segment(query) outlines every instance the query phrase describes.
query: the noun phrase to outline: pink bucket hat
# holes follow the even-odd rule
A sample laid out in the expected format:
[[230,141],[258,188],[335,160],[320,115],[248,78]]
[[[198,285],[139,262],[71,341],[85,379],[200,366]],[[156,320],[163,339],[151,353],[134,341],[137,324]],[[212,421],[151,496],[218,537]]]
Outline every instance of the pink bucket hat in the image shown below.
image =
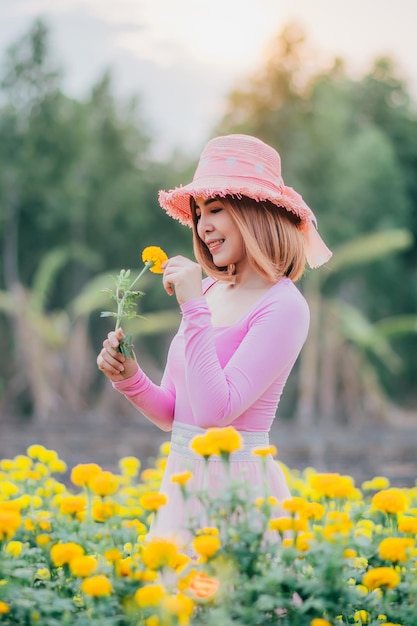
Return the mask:
[[317,231],[317,221],[312,211],[297,192],[285,185],[281,175],[281,160],[277,151],[262,141],[254,137],[241,134],[233,134],[212,139],[206,146],[202,153],[192,181],[188,185],[177,187],[169,191],[159,191],[159,204],[169,215],[184,224],[191,226],[192,221],[190,203],[190,198],[202,197],[206,198],[231,196],[238,197],[246,196],[257,201],[268,201],[293,213],[299,217],[301,222],[299,227],[305,235],[305,248],[307,263],[313,268],[318,267],[328,261],[332,254]]

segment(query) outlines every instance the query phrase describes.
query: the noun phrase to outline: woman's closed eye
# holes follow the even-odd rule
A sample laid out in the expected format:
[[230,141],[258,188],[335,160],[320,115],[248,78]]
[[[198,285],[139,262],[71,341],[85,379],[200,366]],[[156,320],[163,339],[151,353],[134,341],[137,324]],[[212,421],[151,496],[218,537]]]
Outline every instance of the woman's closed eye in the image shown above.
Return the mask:
[[[224,209],[221,207],[217,208],[210,209],[210,214],[215,214],[220,212]],[[196,212],[195,215],[195,217],[197,221],[201,218],[201,214],[200,212]]]

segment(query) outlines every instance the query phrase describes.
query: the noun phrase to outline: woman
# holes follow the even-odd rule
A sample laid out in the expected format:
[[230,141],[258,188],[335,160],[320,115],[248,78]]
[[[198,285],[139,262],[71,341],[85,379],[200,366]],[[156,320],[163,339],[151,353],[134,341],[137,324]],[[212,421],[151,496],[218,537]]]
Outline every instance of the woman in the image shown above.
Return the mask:
[[[318,267],[332,256],[316,230],[314,215],[298,193],[284,185],[281,175],[280,157],[274,149],[258,139],[244,135],[229,135],[211,140],[203,151],[192,183],[159,194],[160,204],[171,216],[192,227],[196,263],[182,256],[171,257],[164,265],[163,285],[169,295],[175,294],[183,315],[180,327],[170,346],[165,371],[160,385],[153,384],[134,359],[125,359],[117,350],[123,331],[109,334],[97,359],[98,367],[112,382],[114,387],[155,424],[166,431],[172,430],[171,448],[161,489],[168,497],[168,503],[159,512],[150,533],[156,535],[182,535],[189,515],[199,513],[196,499],[186,511],[179,487],[171,482],[172,475],[191,469],[193,477],[191,487],[196,494],[204,485],[204,460],[193,453],[189,444],[196,435],[211,427],[233,426],[242,436],[244,447],[231,455],[231,476],[245,476],[254,488],[254,495],[261,493],[263,477],[260,461],[252,453],[253,448],[269,446],[268,435],[287,379],[307,336],[309,321],[308,305],[294,283],[303,273],[306,259],[311,267]],[[281,500],[290,496],[284,476],[278,464],[269,455],[267,467],[270,494]],[[213,494],[224,486],[224,467],[217,456],[209,460],[209,484]],[[202,269],[208,277],[202,280]]]

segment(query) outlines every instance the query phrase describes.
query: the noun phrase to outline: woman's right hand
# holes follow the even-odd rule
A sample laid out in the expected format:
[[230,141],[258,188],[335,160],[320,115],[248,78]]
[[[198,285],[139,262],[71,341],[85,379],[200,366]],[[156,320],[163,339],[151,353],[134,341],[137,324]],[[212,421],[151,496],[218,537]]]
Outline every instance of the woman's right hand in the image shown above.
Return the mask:
[[103,347],[97,358],[97,365],[99,370],[103,372],[105,376],[113,382],[117,382],[131,377],[138,371],[138,365],[136,359],[126,359],[121,352],[117,349],[121,340],[124,336],[123,330],[120,327],[116,332],[112,331],[108,333],[107,337],[103,342]]

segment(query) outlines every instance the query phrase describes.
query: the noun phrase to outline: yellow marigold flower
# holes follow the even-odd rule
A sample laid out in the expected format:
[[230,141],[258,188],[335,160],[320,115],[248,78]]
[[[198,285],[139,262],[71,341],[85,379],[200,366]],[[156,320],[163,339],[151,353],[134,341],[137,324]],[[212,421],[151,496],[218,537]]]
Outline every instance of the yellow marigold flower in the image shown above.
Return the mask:
[[263,447],[260,447],[252,449],[252,454],[256,456],[265,457],[270,456],[268,455],[276,456],[277,452],[277,450],[276,446],[271,444],[271,445]]
[[117,575],[121,577],[130,577],[132,574],[132,559],[129,555],[128,557],[119,560],[115,562],[115,567]]
[[11,510],[7,510],[2,503],[0,509],[0,540],[6,539],[10,539],[15,533],[21,525],[21,517],[19,512]]
[[399,562],[406,562],[407,558],[407,552],[409,548],[413,547],[414,543],[413,539],[409,538],[395,537],[388,537],[381,541],[378,548],[379,555],[382,559],[390,561],[394,563]]
[[42,454],[46,449],[44,446],[37,444],[33,444],[27,448],[27,455],[33,459],[39,459]]
[[21,553],[23,548],[23,546],[22,542],[18,541],[11,541],[6,545],[5,552],[9,554],[14,557],[18,557]]
[[194,611],[194,601],[180,592],[175,595],[168,595],[163,598],[162,604],[163,610],[170,614],[177,617],[178,623],[181,626],[187,626],[189,623],[189,619]]
[[97,568],[97,561],[93,556],[81,555],[70,560],[69,566],[72,574],[76,577],[84,578],[91,575]]
[[115,548],[110,548],[104,552],[104,557],[107,561],[112,562],[116,562],[122,559],[122,554],[119,549]]
[[4,480],[6,481],[0,481],[0,493],[4,496],[9,497],[15,495],[19,492],[19,487],[12,482],[10,481]]
[[355,557],[353,561],[353,567],[357,569],[366,569],[368,566],[368,559],[367,559],[364,557]]
[[140,520],[136,519],[123,519],[121,525],[125,528],[134,528],[135,530],[138,535],[142,535],[146,534],[147,530],[147,527]]
[[315,618],[310,622],[310,626],[332,626],[331,622],[328,621],[328,620],[321,618]]
[[72,515],[74,515],[83,511],[87,508],[87,498],[83,495],[69,495],[67,496],[62,496],[59,503],[59,507],[62,513]]
[[196,454],[205,458],[209,458],[209,457],[218,453],[218,450],[214,443],[207,438],[206,435],[196,435],[192,440],[190,445],[191,450]]
[[362,584],[367,587],[368,590],[372,591],[375,589],[384,587],[392,589],[400,584],[400,576],[392,567],[377,567],[366,572],[362,579]]
[[71,560],[76,557],[84,555],[84,549],[80,545],[73,542],[62,543],[53,545],[50,552],[51,556],[51,559],[55,566],[61,566],[70,563]]
[[119,466],[123,474],[128,475],[126,476],[134,477],[138,475],[141,465],[141,463],[139,459],[133,456],[127,456],[119,459]]
[[294,543],[293,539],[289,538],[284,538],[282,542],[283,547],[285,548],[289,548],[293,546],[294,544]]
[[159,470],[154,469],[156,468],[147,468],[141,472],[141,478],[143,482],[148,483],[160,483],[162,478],[162,472]]
[[93,596],[94,597],[98,597],[110,595],[113,589],[110,580],[104,575],[99,574],[88,578],[85,578],[81,584],[81,589],[85,595]]
[[45,567],[37,569],[37,570],[35,574],[35,579],[44,580],[48,580],[52,577],[51,576],[49,569]]
[[350,476],[343,476],[337,473],[321,473],[319,474],[312,474],[309,478],[309,483],[311,486],[319,495],[330,498],[348,498],[355,495],[354,479]]
[[291,518],[287,517],[280,517],[269,520],[268,526],[271,531],[276,531],[282,533],[292,530],[293,526],[293,522]]
[[119,487],[119,478],[110,471],[104,471],[94,474],[89,482],[89,486],[92,491],[98,495],[102,497],[112,495],[116,493]]
[[209,526],[211,527],[204,527],[200,529],[197,530],[197,535],[207,535],[218,536],[219,534],[219,530],[217,527],[213,527]]
[[286,511],[293,515],[298,514],[302,517],[306,508],[307,502],[304,498],[298,497],[292,497],[294,498],[287,499],[282,502],[282,508]]
[[46,546],[52,541],[50,536],[48,534],[42,533],[38,535],[37,534],[36,541],[37,545],[41,546],[39,547],[44,547]]
[[38,458],[42,463],[49,464],[54,461],[58,459],[58,455],[56,451],[44,448],[39,454]]
[[149,492],[142,495],[139,500],[140,504],[145,510],[154,512],[159,510],[160,507],[166,505],[167,501],[167,497],[165,494],[156,492]]
[[70,478],[72,483],[77,486],[89,486],[91,480],[98,474],[102,472],[102,468],[98,464],[94,463],[89,463],[85,464],[79,464],[74,467],[71,472]]
[[302,552],[305,552],[309,550],[311,542],[315,539],[314,534],[310,532],[300,532],[297,536],[295,543],[295,545],[296,549]]
[[92,510],[92,516],[94,520],[100,522],[104,522],[118,513],[120,506],[117,502],[108,502],[98,501],[93,503]]
[[60,459],[57,459],[50,462],[49,465],[51,472],[56,473],[65,473],[67,470],[67,465],[64,461]]
[[368,623],[370,616],[368,612],[364,610],[360,610],[355,612],[354,617],[355,622],[361,622],[359,623],[364,624]]
[[372,501],[372,506],[374,509],[382,511],[386,513],[402,513],[407,509],[408,501],[404,492],[397,488],[392,488],[380,491],[373,496]]
[[398,522],[398,528],[399,532],[405,533],[409,533],[415,535],[417,534],[417,517],[405,516],[401,516]]
[[141,557],[143,562],[146,567],[152,570],[157,570],[166,566],[171,567],[175,567],[177,561],[178,555],[177,547],[174,543],[162,538],[154,538],[146,543],[143,548]]
[[161,444],[159,450],[160,448],[160,451],[161,455],[166,456],[169,454],[171,446],[171,442],[169,441],[168,441]]
[[217,450],[216,454],[224,454],[229,455],[242,448],[242,438],[238,431],[233,426],[222,428],[208,428],[206,434],[207,440],[213,444]]
[[365,491],[370,491],[370,490],[374,491],[387,489],[390,485],[390,481],[385,477],[378,476],[373,478],[373,479],[369,481],[365,481],[362,485],[362,489]]
[[156,460],[156,467],[163,472],[166,468],[168,460],[165,456],[164,458],[160,458]]
[[164,586],[160,584],[151,584],[143,587],[137,590],[134,595],[134,598],[139,607],[143,608],[153,606],[158,606],[161,602],[166,593]]
[[306,501],[306,505],[301,514],[303,518],[318,520],[322,518],[325,514],[325,509],[322,504],[315,502],[310,502]]
[[159,619],[156,615],[153,615],[144,620],[144,626],[161,626],[161,623]]
[[207,559],[211,557],[218,552],[221,546],[220,540],[217,536],[211,535],[199,535],[193,539],[193,547],[196,553],[203,557]]
[[171,476],[171,481],[180,485],[181,486],[185,486],[185,484],[192,478],[193,474],[189,471],[186,471],[181,473],[175,474]]
[[9,612],[10,610],[9,606],[6,602],[2,601],[0,601],[0,614],[5,614]]
[[266,504],[270,507],[276,507],[280,504],[279,503],[278,499],[273,496],[269,496],[265,499],[264,497],[259,497],[255,499],[255,505],[258,509],[262,507]]
[[353,558],[357,556],[357,554],[356,550],[348,548],[346,548],[343,553],[344,558],[349,559],[349,558]]
[[162,265],[168,260],[168,257],[164,251],[160,247],[154,246],[148,246],[143,250],[142,255],[142,260],[144,264],[152,263],[149,268],[151,272],[160,274],[163,273]]

